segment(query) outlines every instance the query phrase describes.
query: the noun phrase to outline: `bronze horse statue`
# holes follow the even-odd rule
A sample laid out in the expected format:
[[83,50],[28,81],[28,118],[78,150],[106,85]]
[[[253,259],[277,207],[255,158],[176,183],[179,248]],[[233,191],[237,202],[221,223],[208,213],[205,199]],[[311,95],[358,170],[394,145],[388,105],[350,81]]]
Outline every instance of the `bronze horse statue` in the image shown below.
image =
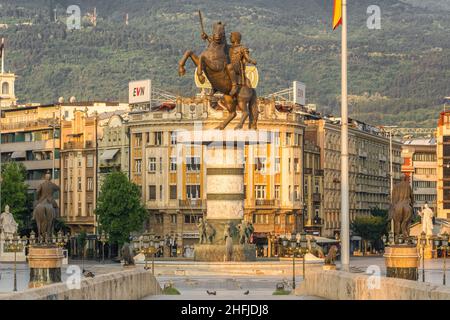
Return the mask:
[[391,205],[389,211],[389,220],[393,220],[394,224],[394,233],[396,237],[402,235],[404,239],[409,237],[409,228],[413,214],[413,209],[408,200],[403,200]]
[[209,43],[208,48],[198,56],[194,54],[191,50],[186,51],[179,63],[178,73],[182,77],[186,72],[185,65],[189,57],[197,67],[197,75],[200,82],[205,83],[205,74],[212,86],[212,94],[219,92],[223,94],[224,107],[228,110],[229,114],[228,118],[224,120],[222,124],[218,126],[218,129],[224,129],[236,116],[237,106],[242,112],[242,117],[240,122],[235,129],[241,129],[247,118],[249,118],[249,129],[257,129],[257,122],[258,112],[256,91],[246,83],[242,84],[235,95],[230,95],[232,88],[232,82],[227,71],[227,66],[230,60],[229,53],[230,46],[227,43],[225,31],[225,24],[218,22],[213,24],[213,35],[209,38],[204,32],[201,38],[208,39]]
[[55,211],[52,204],[47,202],[37,204],[33,212],[33,217],[36,221],[38,232],[38,238],[39,242],[47,242],[53,233],[53,223],[55,216]]

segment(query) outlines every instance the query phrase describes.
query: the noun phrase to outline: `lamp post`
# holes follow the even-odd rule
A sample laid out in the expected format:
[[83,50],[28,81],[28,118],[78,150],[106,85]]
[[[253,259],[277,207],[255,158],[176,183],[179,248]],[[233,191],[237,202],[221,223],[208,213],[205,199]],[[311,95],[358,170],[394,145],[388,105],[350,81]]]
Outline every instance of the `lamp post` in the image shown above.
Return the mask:
[[24,236],[22,239],[16,232],[14,235],[5,241],[5,249],[10,252],[14,252],[14,278],[13,291],[16,292],[17,290],[17,252],[19,252],[23,251],[24,247],[25,247],[27,242],[27,238]]
[[443,285],[446,285],[446,260],[448,247],[449,239],[449,235],[446,233],[445,233],[440,237],[438,237],[434,238],[434,243],[437,249],[439,249],[443,250],[443,259],[444,257],[443,266]]
[[420,244],[422,251],[422,281],[425,282],[425,249],[427,242],[427,240],[425,232],[422,232],[420,236]]
[[108,241],[109,243],[109,234],[105,233],[105,231],[103,230],[100,235],[99,241],[102,243],[102,263],[104,263],[105,257],[105,245]]
[[153,233],[145,232],[139,238],[135,238],[133,241],[135,249],[141,253],[144,254],[145,261],[145,265],[144,269],[148,271],[148,259],[151,254],[152,258],[152,274],[154,274],[154,265],[155,255],[160,246],[160,242],[158,241]]
[[[297,253],[301,253],[302,257],[303,269],[303,280],[305,280],[305,276],[306,272],[305,267],[305,261],[306,253],[309,253],[308,246],[308,241],[306,237],[306,233],[302,231],[301,235],[299,232],[295,237],[293,234],[289,240],[287,236],[281,237],[281,241],[283,249],[291,252],[292,256],[292,263],[293,263],[292,267],[293,272],[292,287],[294,291],[296,287],[295,272],[295,258]],[[310,241],[311,241],[311,250],[316,246],[316,241],[313,236]]]

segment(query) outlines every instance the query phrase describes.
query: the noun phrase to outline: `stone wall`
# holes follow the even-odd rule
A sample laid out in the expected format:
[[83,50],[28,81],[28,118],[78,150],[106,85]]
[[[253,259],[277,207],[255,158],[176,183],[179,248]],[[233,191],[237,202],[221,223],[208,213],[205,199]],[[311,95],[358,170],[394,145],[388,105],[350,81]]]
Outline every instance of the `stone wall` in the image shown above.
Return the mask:
[[127,270],[105,274],[82,280],[80,289],[68,289],[65,283],[54,284],[39,288],[31,289],[13,294],[0,296],[0,300],[136,300],[150,295],[161,294],[162,290],[152,273],[142,269],[135,268]]
[[302,282],[296,291],[296,295],[312,295],[335,300],[450,300],[450,287],[433,284],[393,278],[379,277],[378,287],[373,275],[358,274],[332,270],[328,271],[321,270],[308,273],[305,282]]

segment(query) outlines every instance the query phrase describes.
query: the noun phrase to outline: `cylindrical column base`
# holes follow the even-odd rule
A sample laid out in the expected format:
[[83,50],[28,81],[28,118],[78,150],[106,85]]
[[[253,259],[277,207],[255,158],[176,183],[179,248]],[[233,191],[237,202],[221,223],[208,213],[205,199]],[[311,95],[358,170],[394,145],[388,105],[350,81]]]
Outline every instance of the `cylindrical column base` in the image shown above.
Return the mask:
[[62,249],[58,247],[48,245],[50,246],[42,246],[30,247],[28,257],[30,272],[29,288],[35,288],[44,286],[49,284],[61,282],[61,269],[63,257]]
[[418,278],[419,255],[416,247],[407,245],[393,245],[395,246],[386,247],[384,255],[387,273],[387,277],[391,277],[404,279],[411,280],[417,280]]

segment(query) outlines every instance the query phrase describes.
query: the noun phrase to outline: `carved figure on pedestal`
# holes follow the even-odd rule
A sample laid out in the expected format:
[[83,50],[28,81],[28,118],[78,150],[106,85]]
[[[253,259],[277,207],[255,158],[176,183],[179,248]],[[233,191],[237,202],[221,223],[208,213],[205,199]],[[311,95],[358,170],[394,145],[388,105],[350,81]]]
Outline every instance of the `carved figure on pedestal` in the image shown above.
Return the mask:
[[5,237],[6,238],[10,237],[17,233],[18,225],[15,220],[11,212],[10,213],[10,209],[9,205],[5,205],[5,212],[3,212],[0,216],[0,234],[3,233]]

